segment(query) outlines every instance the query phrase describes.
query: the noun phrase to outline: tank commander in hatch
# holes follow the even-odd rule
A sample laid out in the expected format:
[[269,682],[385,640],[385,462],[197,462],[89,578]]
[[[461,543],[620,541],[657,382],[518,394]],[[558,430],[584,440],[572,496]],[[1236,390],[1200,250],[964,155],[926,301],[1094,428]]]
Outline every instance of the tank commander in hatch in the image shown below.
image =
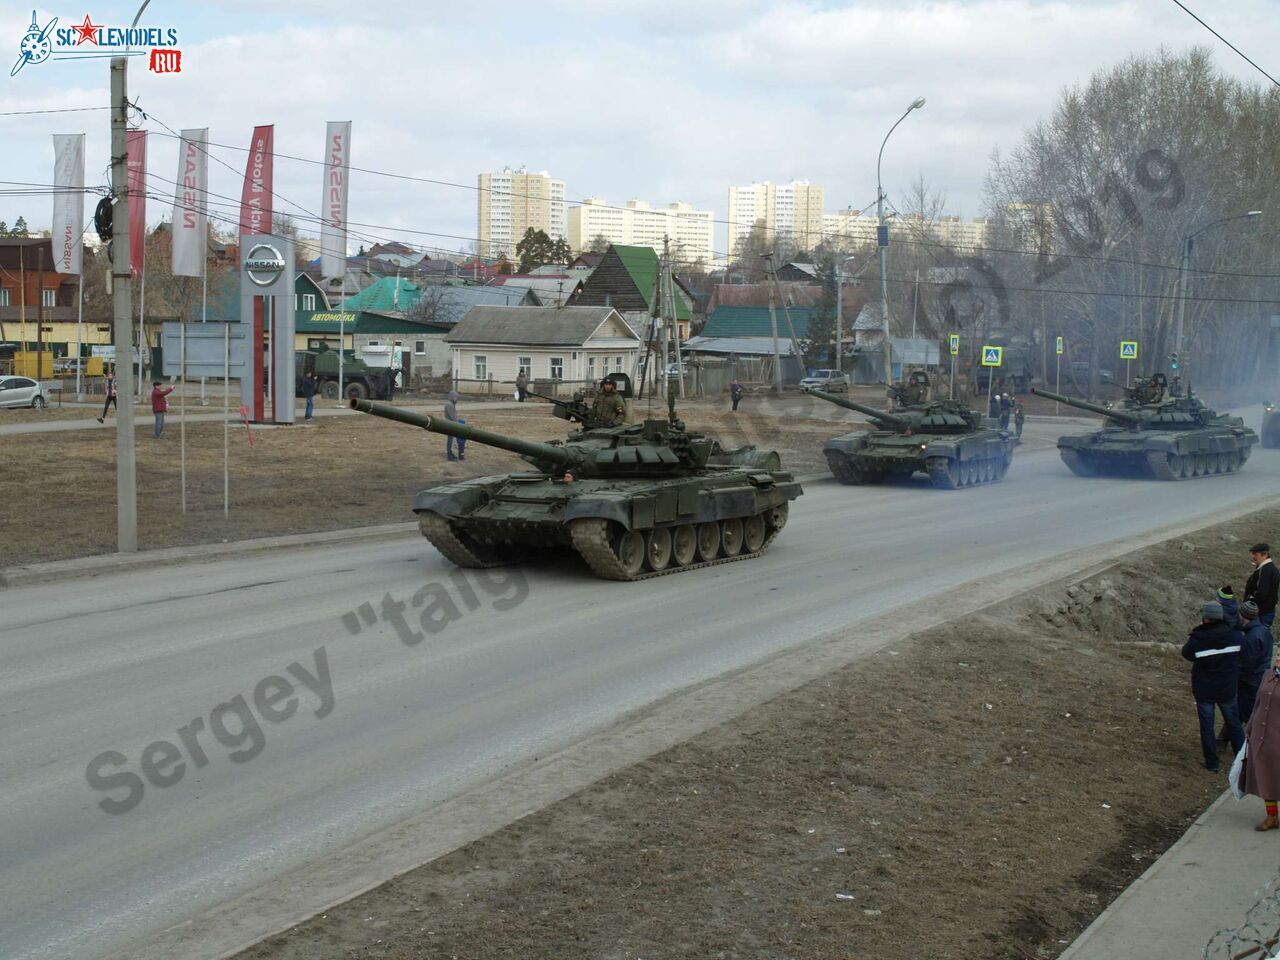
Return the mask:
[[591,411],[591,418],[594,426],[607,427],[621,426],[625,422],[626,410],[623,399],[616,391],[614,381],[606,379],[600,382],[600,391],[595,397]]

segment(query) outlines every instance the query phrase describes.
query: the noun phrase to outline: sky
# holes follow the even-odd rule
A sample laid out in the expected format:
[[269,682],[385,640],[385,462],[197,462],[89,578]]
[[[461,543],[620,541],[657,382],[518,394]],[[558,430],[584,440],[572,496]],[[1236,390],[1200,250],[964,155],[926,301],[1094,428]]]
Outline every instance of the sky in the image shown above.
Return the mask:
[[[177,163],[176,141],[165,128],[209,127],[211,143],[210,190],[233,221],[253,126],[275,124],[277,211],[313,218],[321,203],[321,167],[325,120],[352,120],[352,165],[441,182],[423,183],[353,171],[350,196],[351,244],[392,239],[431,249],[459,250],[477,237],[476,174],[520,165],[564,179],[571,201],[595,195],[617,205],[635,197],[659,204],[684,200],[725,220],[729,185],[806,179],[824,185],[828,212],[875,202],[876,153],[886,132],[917,96],[928,101],[892,134],[882,165],[889,198],[903,198],[918,175],[945,194],[947,213],[982,216],[983,183],[993,150],[1013,147],[1027,128],[1048,114],[1063,88],[1131,55],[1206,45],[1224,71],[1253,84],[1268,82],[1169,0],[951,0],[847,3],[750,0],[549,0],[538,2],[363,4],[343,0],[151,0],[140,25],[177,29],[184,62],[181,74],[149,74],[145,58],[131,60],[128,91],[148,117],[150,190],[171,196]],[[99,111],[0,117],[0,180],[42,184],[52,181],[52,134],[86,133],[86,182],[93,187],[109,183],[109,113]],[[0,71],[0,112],[106,106],[108,60],[32,63],[11,77]],[[1187,5],[1274,75],[1280,75],[1280,4],[1276,0],[1188,1]],[[128,25],[140,2],[36,7],[39,23]],[[0,219],[47,228],[53,203],[48,196],[14,196],[0,183]],[[0,0],[0,47],[9,44],[14,62],[33,7]],[[172,205],[153,198],[147,216],[153,223],[170,213]],[[715,247],[725,250],[727,228],[720,224]]]

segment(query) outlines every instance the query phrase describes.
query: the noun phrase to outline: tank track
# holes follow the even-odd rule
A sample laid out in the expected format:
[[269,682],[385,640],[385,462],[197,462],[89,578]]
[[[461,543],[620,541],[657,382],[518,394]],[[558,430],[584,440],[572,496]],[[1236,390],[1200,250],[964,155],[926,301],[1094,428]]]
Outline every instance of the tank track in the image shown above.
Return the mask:
[[721,557],[714,560],[697,562],[658,571],[644,571],[630,576],[622,566],[609,543],[609,520],[589,518],[572,521],[570,532],[574,548],[596,575],[604,579],[619,581],[639,581],[754,558],[761,556],[782,528],[770,526],[766,537],[759,550],[749,553],[741,553],[733,557]]
[[[977,479],[968,481],[963,478],[958,481],[954,480],[948,468],[949,459],[945,457],[929,457],[926,463],[927,472],[934,487],[938,489],[956,489],[962,487],[984,485],[1001,482],[1009,469],[1010,462],[1000,459],[994,461],[994,470],[989,479]],[[989,457],[969,462],[980,463],[991,462]]]
[[1224,470],[1208,470],[1199,474],[1176,472],[1169,460],[1169,455],[1160,451],[1148,451],[1146,455],[1147,463],[1156,479],[1168,481],[1177,481],[1206,478],[1224,473],[1228,474],[1238,472],[1248,460],[1248,448],[1232,452]]
[[1094,477],[1098,475],[1096,467],[1086,463],[1077,450],[1070,448],[1060,448],[1060,455],[1062,460],[1068,467],[1074,475],[1082,477]]
[[476,554],[458,538],[447,519],[433,512],[423,512],[418,515],[421,534],[446,558],[459,567],[481,569],[508,565],[518,561],[519,556],[508,560],[487,560]]
[[880,477],[873,473],[863,470],[849,458],[841,454],[834,454],[827,457],[828,465],[836,479],[842,484],[849,485],[867,485],[879,482]]

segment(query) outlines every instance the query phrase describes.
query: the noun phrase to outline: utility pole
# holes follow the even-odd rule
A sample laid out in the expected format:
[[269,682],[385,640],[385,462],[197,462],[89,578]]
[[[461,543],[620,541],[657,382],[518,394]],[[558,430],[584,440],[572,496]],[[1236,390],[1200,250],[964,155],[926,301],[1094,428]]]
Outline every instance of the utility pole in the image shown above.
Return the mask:
[[[775,303],[774,285],[769,283],[769,310],[774,361],[774,385],[775,395],[780,395],[782,391],[782,365],[780,353]],[[763,255],[768,268],[772,273],[772,253]]]
[[114,57],[110,61],[111,115],[111,167],[113,203],[112,224],[113,336],[117,393],[116,479],[117,483],[117,540],[120,553],[137,551],[137,503],[132,352],[131,260],[128,183],[127,178],[127,57]]

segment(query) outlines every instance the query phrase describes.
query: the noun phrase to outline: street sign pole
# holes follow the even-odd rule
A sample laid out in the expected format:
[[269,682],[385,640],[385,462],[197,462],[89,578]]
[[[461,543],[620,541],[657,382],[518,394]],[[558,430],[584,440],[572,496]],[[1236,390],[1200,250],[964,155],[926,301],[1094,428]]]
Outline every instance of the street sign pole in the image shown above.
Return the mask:
[[1131,387],[1131,374],[1132,360],[1126,360],[1126,386],[1127,388]]
[[[1055,387],[1055,393],[1061,394],[1060,380],[1061,354],[1058,354],[1056,358]],[[1060,403],[1055,400],[1055,416],[1059,415],[1060,411]]]
[[955,395],[954,389],[955,387],[956,357],[953,353],[950,359],[950,384],[949,395],[950,399],[954,399]]

